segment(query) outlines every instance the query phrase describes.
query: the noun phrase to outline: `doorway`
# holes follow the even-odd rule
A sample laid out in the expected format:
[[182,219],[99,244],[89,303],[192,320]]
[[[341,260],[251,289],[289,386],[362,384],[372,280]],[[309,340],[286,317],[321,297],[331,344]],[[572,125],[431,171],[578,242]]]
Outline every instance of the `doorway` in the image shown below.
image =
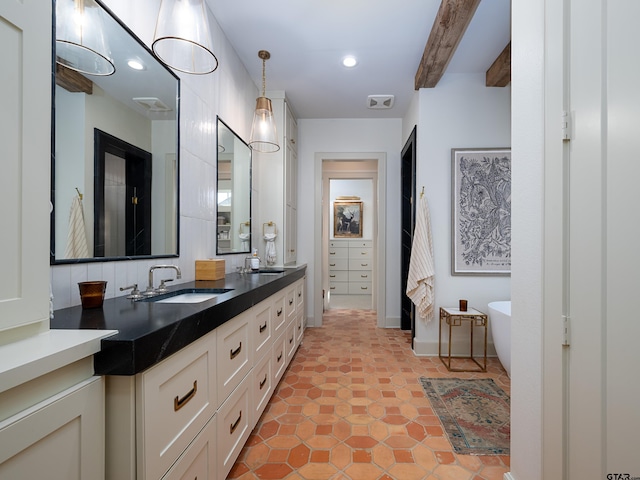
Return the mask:
[[[329,292],[328,254],[329,242],[329,194],[327,177],[323,173],[323,163],[333,162],[332,167],[344,169],[342,173],[332,173],[333,178],[351,178],[370,179],[373,183],[373,197],[376,203],[374,208],[375,214],[371,220],[372,254],[375,267],[371,284],[371,308],[376,311],[378,327],[386,327],[386,269],[384,253],[386,246],[386,210],[377,206],[386,205],[386,154],[382,152],[367,153],[316,153],[314,168],[316,181],[314,222],[316,234],[314,245],[314,261],[313,282],[314,286],[313,301],[313,322],[310,326],[322,326],[322,314],[326,307],[325,300]],[[364,210],[368,208],[365,203]]]
[[415,222],[416,172],[416,127],[414,127],[401,153],[401,180],[402,184],[401,217],[402,226],[401,237],[401,330],[411,330],[412,346],[415,335],[415,327],[414,323],[415,313],[415,306],[411,300],[406,294],[407,282],[408,277]]

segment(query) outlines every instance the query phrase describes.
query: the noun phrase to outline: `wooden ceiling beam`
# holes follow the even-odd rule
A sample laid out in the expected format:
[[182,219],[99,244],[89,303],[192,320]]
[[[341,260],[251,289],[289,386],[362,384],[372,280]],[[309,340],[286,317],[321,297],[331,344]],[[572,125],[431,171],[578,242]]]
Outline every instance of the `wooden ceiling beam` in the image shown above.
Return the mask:
[[56,76],[55,74],[56,84],[70,92],[83,92],[88,94],[92,94],[93,82],[78,72],[56,62]]
[[503,87],[508,85],[511,80],[511,42],[509,42],[487,71],[486,74],[486,87]]
[[431,31],[419,66],[415,78],[415,89],[435,87],[445,71],[481,0],[442,0]]

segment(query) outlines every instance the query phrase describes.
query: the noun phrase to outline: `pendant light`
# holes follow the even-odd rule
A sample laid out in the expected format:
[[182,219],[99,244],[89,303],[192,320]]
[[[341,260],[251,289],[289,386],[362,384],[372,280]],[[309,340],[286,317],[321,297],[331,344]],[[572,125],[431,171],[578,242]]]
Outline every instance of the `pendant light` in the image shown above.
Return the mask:
[[212,50],[211,37],[206,9],[203,0],[161,0],[152,46],[152,50],[165,64],[174,69],[188,74],[207,74],[216,70],[218,66],[218,61]]
[[56,62],[66,67],[84,74],[100,76],[107,76],[116,72],[109,47],[103,19],[105,12],[94,0],[56,0]]
[[276,152],[281,148],[278,144],[276,128],[272,107],[271,100],[265,96],[266,79],[265,72],[265,63],[270,57],[270,52],[263,50],[259,50],[258,55],[262,60],[263,64],[262,73],[262,96],[257,98],[249,145],[252,149],[259,152],[270,153]]

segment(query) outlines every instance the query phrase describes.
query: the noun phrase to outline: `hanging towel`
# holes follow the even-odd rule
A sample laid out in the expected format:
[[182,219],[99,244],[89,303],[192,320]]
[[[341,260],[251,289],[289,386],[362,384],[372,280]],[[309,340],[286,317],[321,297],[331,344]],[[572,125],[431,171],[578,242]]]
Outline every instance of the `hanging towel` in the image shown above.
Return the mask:
[[416,306],[419,317],[429,322],[434,318],[434,304],[435,296],[434,291],[435,273],[429,209],[426,196],[422,195],[419,203],[411,253],[406,294]]
[[277,235],[274,233],[266,233],[263,238],[266,242],[266,261],[267,265],[274,265],[276,262],[276,249],[274,241]]
[[68,259],[75,258],[87,258],[89,255],[85,228],[85,224],[83,211],[82,202],[79,196],[74,196],[71,206],[70,212],[68,237],[64,257]]

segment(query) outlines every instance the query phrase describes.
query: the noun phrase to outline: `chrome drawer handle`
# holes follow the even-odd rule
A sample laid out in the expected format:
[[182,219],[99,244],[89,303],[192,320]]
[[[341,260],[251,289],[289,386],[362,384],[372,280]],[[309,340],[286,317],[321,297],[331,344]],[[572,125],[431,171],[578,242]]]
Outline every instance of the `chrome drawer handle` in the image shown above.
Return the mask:
[[264,325],[259,326],[259,333],[265,332],[263,331],[266,330],[267,326],[267,321],[265,321]]
[[264,380],[259,383],[259,386],[260,390],[263,388],[267,381],[267,374],[265,374]]
[[193,388],[184,396],[180,399],[177,395],[174,399],[174,411],[177,411],[187,404],[195,395],[197,391],[197,380],[195,380],[193,384]]
[[242,412],[241,410],[238,418],[234,423],[230,425],[230,435],[231,433],[232,435],[239,425],[242,417]]
[[234,359],[241,351],[242,347],[242,341],[241,343],[240,341],[239,346],[234,352],[234,350],[230,350],[230,359]]

